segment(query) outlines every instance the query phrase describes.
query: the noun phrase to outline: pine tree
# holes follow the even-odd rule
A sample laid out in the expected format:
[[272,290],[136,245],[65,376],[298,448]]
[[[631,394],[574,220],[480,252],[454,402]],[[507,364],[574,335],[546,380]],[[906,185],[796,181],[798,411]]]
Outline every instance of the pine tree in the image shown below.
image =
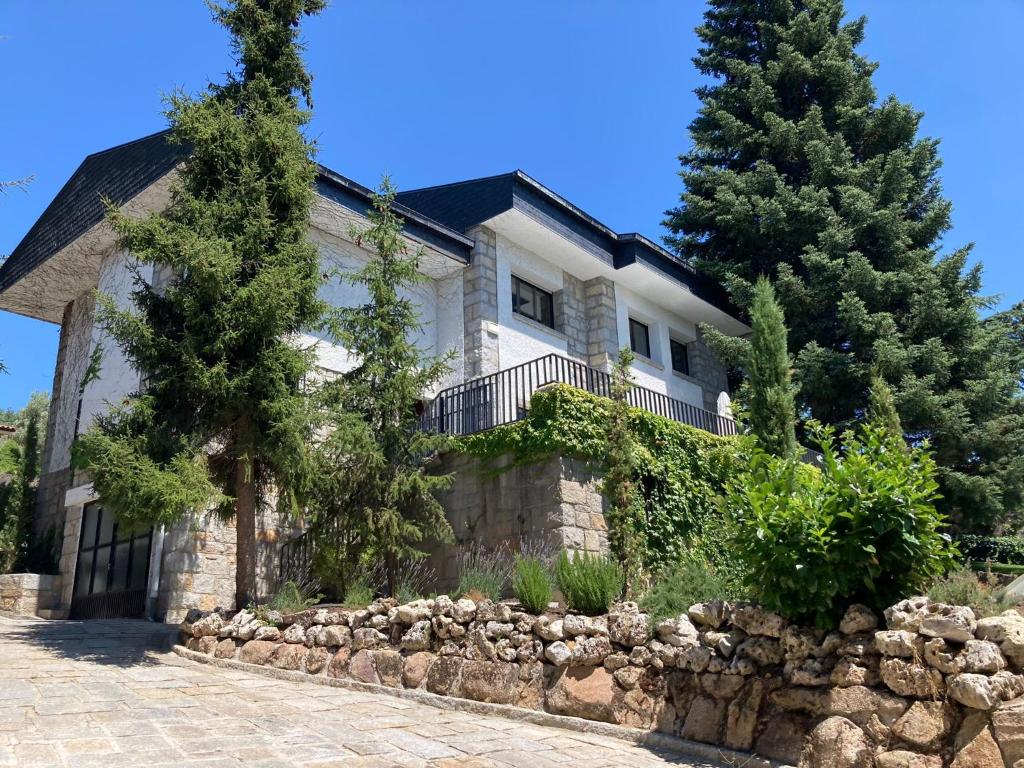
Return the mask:
[[636,465],[635,447],[630,420],[629,393],[633,386],[631,368],[634,356],[630,348],[625,347],[620,350],[611,373],[611,400],[605,432],[604,474],[601,483],[601,491],[608,500],[608,535],[610,549],[617,559],[623,571],[626,599],[634,600],[643,590],[643,560],[646,546],[643,527],[644,508],[634,477]]
[[17,567],[26,571],[32,571],[35,564],[30,562],[29,553],[31,548],[36,497],[36,481],[39,469],[39,411],[33,410],[28,413],[21,455],[17,495],[19,508],[18,512],[17,537],[19,552]]
[[[396,595],[401,563],[422,556],[417,545],[425,538],[446,542],[452,535],[444,510],[434,493],[450,486],[453,477],[431,471],[430,460],[450,444],[450,437],[425,430],[417,410],[422,398],[447,375],[450,355],[426,356],[414,342],[423,325],[415,302],[402,293],[427,279],[419,270],[422,251],[408,251],[401,220],[392,209],[395,191],[386,177],[369,213],[370,227],[352,232],[354,239],[374,255],[357,273],[341,275],[343,280],[366,289],[370,297],[364,305],[337,309],[333,337],[353,358],[356,366],[324,385],[319,397],[326,420],[317,431],[325,436],[317,451],[318,468],[311,496],[318,540],[336,554],[338,570],[350,569],[357,554],[368,551],[384,562],[389,594]],[[349,580],[343,572],[334,581],[347,587]]]
[[763,450],[780,457],[795,458],[797,454],[796,425],[796,414],[787,345],[787,332],[783,313],[776,301],[772,285],[763,277],[756,280],[751,308],[751,322],[753,333],[745,366],[750,381],[746,391],[747,401],[747,416],[752,431]]
[[884,428],[890,435],[903,437],[903,431],[891,389],[882,378],[876,375],[872,377],[869,396],[868,415],[868,420],[873,422]]
[[[980,267],[965,269],[969,248],[941,254],[941,238],[950,228],[951,205],[940,192],[938,141],[917,136],[922,115],[892,96],[879,102],[871,80],[877,65],[856,52],[864,37],[865,18],[845,21],[842,0],[785,0],[767,3],[750,0],[713,0],[697,33],[703,44],[694,63],[715,81],[696,90],[703,106],[690,127],[694,147],[680,158],[685,189],[680,206],[669,212],[670,243],[686,259],[725,282],[738,304],[749,309],[757,276],[769,276],[790,324],[789,347],[794,352],[801,410],[820,421],[842,428],[863,417],[873,369],[892,386],[906,436],[913,444],[929,439],[939,465],[944,507],[967,527],[984,527],[1005,516],[1020,493],[1020,483],[987,448],[1020,408],[1020,395],[993,345],[993,333],[978,317],[987,300],[980,296]],[[1010,451],[1019,457],[1024,440]]]
[[272,487],[289,499],[285,481],[301,463],[306,437],[301,383],[313,365],[313,352],[294,344],[294,334],[318,324],[325,308],[317,297],[320,280],[318,253],[306,237],[315,176],[312,145],[302,133],[308,121],[311,79],[301,60],[300,21],[324,8],[324,0],[233,0],[224,6],[212,5],[215,20],[230,33],[238,70],[196,98],[178,92],[169,99],[170,140],[189,147],[191,153],[179,170],[168,209],[137,221],[110,209],[109,218],[123,247],[143,264],[171,275],[163,286],[136,273],[132,310],[120,310],[110,297],[100,297],[101,317],[108,332],[143,376],[143,388],[83,435],[76,449],[76,460],[89,470],[104,504],[124,519],[148,522],[172,522],[215,505],[224,515],[234,516],[237,536],[236,602],[240,607],[256,599],[256,515]]

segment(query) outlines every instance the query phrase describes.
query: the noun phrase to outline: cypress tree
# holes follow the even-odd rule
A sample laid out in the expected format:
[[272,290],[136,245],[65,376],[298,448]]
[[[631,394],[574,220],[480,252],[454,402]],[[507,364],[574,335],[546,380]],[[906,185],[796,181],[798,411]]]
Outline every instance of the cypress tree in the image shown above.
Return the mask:
[[890,435],[898,436],[902,439],[903,431],[891,389],[882,378],[876,375],[872,379],[869,396],[868,419],[885,428]]
[[[769,276],[790,324],[789,341],[800,386],[799,406],[817,420],[843,428],[864,416],[873,369],[892,386],[905,434],[913,444],[929,439],[939,465],[944,509],[967,527],[986,527],[1010,512],[1022,482],[990,448],[1020,417],[1021,399],[1005,357],[997,352],[996,331],[979,318],[988,301],[980,295],[980,266],[966,269],[969,247],[942,254],[941,238],[950,228],[951,205],[941,194],[937,140],[917,136],[922,115],[893,96],[879,101],[871,80],[877,65],[856,52],[864,37],[865,19],[844,20],[843,0],[710,0],[703,24],[696,31],[702,43],[694,63],[712,82],[696,90],[703,106],[690,126],[693,148],[681,157],[684,188],[680,206],[668,212],[669,242],[682,257],[724,281],[739,305],[749,309],[757,276]],[[1018,440],[1010,453],[1020,457],[1024,441]]]
[[787,343],[787,332],[783,313],[776,301],[773,289],[768,280],[762,277],[755,282],[751,314],[753,332],[746,364],[747,374],[749,378],[747,415],[752,431],[763,450],[781,457],[795,458],[798,450],[795,431],[796,414]]
[[302,134],[309,117],[311,79],[301,60],[300,21],[324,8],[324,0],[233,0],[225,5],[212,5],[214,19],[230,33],[238,70],[197,97],[176,92],[169,100],[170,140],[189,147],[191,153],[174,180],[169,207],[143,219],[131,219],[111,208],[108,216],[123,247],[142,263],[170,276],[166,281],[147,280],[138,269],[129,310],[118,308],[111,297],[100,297],[100,316],[111,336],[142,375],[143,387],[81,437],[76,450],[77,461],[88,470],[105,505],[124,519],[148,522],[172,522],[215,505],[224,516],[234,516],[237,536],[236,603],[240,607],[256,599],[256,515],[272,487],[289,499],[283,484],[303,455],[305,440],[301,383],[313,364],[313,352],[295,345],[293,335],[318,323],[323,314],[318,253],[306,237],[315,176],[312,143]]

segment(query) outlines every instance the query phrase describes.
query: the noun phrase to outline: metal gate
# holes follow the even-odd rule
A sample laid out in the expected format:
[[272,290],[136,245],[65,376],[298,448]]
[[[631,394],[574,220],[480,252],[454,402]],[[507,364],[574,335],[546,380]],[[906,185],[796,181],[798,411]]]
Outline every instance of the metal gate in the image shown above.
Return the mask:
[[84,507],[74,587],[69,616],[74,619],[88,619],[134,617],[143,617],[145,613],[147,580],[153,529],[138,528],[119,522],[113,514],[94,501]]

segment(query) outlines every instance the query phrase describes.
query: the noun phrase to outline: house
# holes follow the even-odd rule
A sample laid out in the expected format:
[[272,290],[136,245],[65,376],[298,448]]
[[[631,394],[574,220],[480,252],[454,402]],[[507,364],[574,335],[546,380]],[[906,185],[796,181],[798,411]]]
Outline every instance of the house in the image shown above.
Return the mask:
[[[465,433],[521,418],[533,389],[556,380],[598,390],[617,350],[628,342],[637,354],[634,368],[641,405],[716,432],[731,431],[725,368],[701,341],[697,323],[706,322],[731,335],[748,333],[721,287],[639,234],[618,234],[521,171],[405,192],[395,202],[410,245],[422,248],[421,271],[429,278],[413,291],[425,324],[417,342],[430,353],[456,350],[451,372],[436,392],[425,393],[426,416],[436,428]],[[60,537],[61,607],[73,616],[132,615],[149,611],[174,622],[189,608],[232,604],[234,536],[229,524],[211,517],[148,530],[126,530],[103,509],[86,477],[70,467],[71,444],[99,413],[139,387],[140,377],[95,321],[96,289],[125,305],[130,301],[134,260],[119,247],[103,217],[106,198],[133,216],[159,209],[167,203],[170,182],[185,150],[167,142],[166,131],[88,156],[0,269],[0,309],[59,324],[61,331],[43,460],[36,531],[56,530]],[[369,256],[349,235],[350,225],[364,222],[372,192],[324,166],[319,168],[310,234],[328,267],[354,268]],[[280,547],[296,533],[290,524],[267,511],[261,523],[260,575],[266,586],[276,579]],[[314,337],[322,367],[338,372],[350,364],[346,351]],[[337,306],[363,300],[360,288],[331,282],[323,286],[324,297]],[[84,373],[97,346],[103,351],[99,376],[83,384]],[[160,270],[141,267],[144,280],[165,280]]]

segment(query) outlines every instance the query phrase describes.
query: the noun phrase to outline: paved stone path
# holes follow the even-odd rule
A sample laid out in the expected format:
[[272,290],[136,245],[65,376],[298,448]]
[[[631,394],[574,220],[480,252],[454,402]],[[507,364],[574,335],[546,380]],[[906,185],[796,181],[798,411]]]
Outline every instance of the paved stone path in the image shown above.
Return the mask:
[[430,768],[544,768],[564,764],[597,768],[673,766],[680,768],[722,768],[605,737],[444,710],[387,696],[299,682],[280,681],[245,672],[197,664],[166,652],[175,636],[167,627],[139,621],[45,622],[0,617],[0,766],[83,768],[133,766],[284,768],[341,768],[411,766]]

